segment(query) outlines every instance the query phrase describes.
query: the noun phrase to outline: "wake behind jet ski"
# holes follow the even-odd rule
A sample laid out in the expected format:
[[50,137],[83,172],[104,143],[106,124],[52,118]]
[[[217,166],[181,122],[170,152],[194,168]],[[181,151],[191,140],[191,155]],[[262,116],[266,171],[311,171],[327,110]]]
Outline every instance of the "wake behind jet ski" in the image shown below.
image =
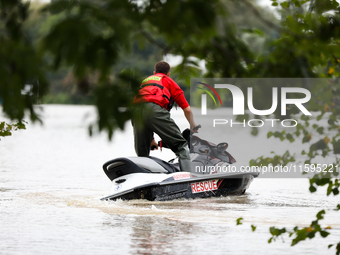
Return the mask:
[[[155,157],[135,157],[117,158],[106,162],[103,166],[104,171],[112,183],[110,194],[100,200],[112,200],[121,199],[125,200],[140,199],[163,201],[181,198],[201,198],[234,195],[239,195],[245,193],[253,179],[258,176],[258,173],[245,173],[222,171],[228,169],[229,165],[237,161],[226,151],[228,143],[213,144],[194,135],[188,129],[183,132],[183,136],[188,140],[190,149],[191,172],[181,172],[178,163],[167,162]],[[162,147],[167,147],[164,143]]]

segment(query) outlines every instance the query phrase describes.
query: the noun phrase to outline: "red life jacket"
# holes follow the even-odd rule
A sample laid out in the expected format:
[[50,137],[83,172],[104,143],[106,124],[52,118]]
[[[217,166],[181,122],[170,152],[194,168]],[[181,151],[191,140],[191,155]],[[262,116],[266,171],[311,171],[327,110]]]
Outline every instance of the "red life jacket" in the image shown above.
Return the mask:
[[167,76],[164,74],[159,74],[161,73],[153,75],[152,75],[143,80],[139,90],[138,94],[134,97],[133,102],[135,104],[146,102],[151,102],[155,103],[168,110],[170,110],[172,105],[172,101],[170,92],[167,88],[163,86],[162,81],[163,77]]

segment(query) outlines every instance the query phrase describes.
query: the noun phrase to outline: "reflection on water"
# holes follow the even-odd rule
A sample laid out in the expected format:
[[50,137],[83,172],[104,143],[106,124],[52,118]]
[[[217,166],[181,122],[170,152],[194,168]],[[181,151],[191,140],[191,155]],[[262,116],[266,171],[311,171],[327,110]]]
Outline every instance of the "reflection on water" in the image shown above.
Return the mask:
[[131,235],[132,241],[131,246],[132,250],[136,250],[137,254],[145,254],[146,250],[152,253],[161,254],[174,252],[173,245],[174,240],[179,236],[188,236],[194,232],[199,231],[199,227],[198,227],[191,223],[167,221],[160,218],[156,218],[144,217],[140,219],[135,219],[132,225],[132,231]]
[[[324,192],[308,193],[308,181],[304,179],[255,179],[245,195],[193,200],[178,199],[173,201],[153,202],[143,200],[123,201],[99,201],[109,193],[110,183],[101,168],[102,164],[112,158],[123,156],[134,155],[131,124],[127,124],[125,132],[117,132],[113,141],[109,142],[104,134],[90,139],[87,135],[87,124],[94,119],[94,108],[86,106],[44,106],[44,126],[30,125],[26,130],[15,132],[12,137],[3,138],[0,143],[0,254],[212,254],[255,254],[334,254],[334,249],[327,250],[327,244],[338,242],[340,233],[340,221],[338,213],[332,210],[339,201],[334,197],[325,197]],[[288,239],[285,243],[279,241],[269,245],[267,241],[269,237],[268,228],[274,225],[278,227],[291,226],[305,226],[315,219],[315,213],[325,208],[327,212],[322,224],[332,226],[331,235],[328,239],[317,238],[290,248]],[[153,152],[153,156],[161,157],[166,160],[174,157],[170,151]],[[173,114],[183,130],[186,122],[180,111]],[[235,226],[238,217],[244,217],[243,225]],[[251,223],[257,226],[257,231],[253,233],[250,227]],[[249,139],[246,133],[232,134]],[[232,151],[233,155],[240,152]]]

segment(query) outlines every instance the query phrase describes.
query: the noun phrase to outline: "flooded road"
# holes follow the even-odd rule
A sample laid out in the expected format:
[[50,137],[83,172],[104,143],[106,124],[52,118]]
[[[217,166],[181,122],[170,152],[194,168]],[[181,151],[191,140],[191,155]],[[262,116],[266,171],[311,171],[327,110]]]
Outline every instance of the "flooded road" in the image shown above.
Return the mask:
[[[27,130],[15,131],[12,137],[1,138],[0,146],[0,254],[255,254],[335,254],[334,248],[327,249],[328,244],[340,242],[340,213],[333,210],[339,202],[339,197],[325,197],[325,191],[320,190],[315,194],[308,193],[308,179],[280,179],[258,178],[253,181],[245,195],[219,198],[188,200],[178,200],[166,202],[151,202],[143,200],[107,202],[99,199],[109,194],[110,182],[100,167],[103,163],[115,157],[134,156],[132,130],[131,125],[127,123],[125,131],[117,131],[112,141],[108,141],[105,134],[88,137],[87,126],[95,117],[95,109],[90,106],[62,106],[51,105],[43,107],[43,125],[28,123]],[[326,209],[325,219],[321,222],[323,226],[331,226],[331,235],[325,239],[318,237],[291,247],[288,237],[268,245],[270,226],[282,227],[307,226],[321,209]],[[225,139],[229,144],[231,154],[239,161],[248,161],[252,157],[261,156],[262,151],[256,150],[243,157],[245,150],[237,146],[235,137],[249,135],[241,132],[241,134],[226,134]],[[174,156],[171,152],[165,150],[151,154],[167,161]],[[173,116],[181,128],[185,128],[185,120],[180,111],[174,111]],[[243,218],[244,225],[236,226],[236,220],[239,216]],[[251,225],[258,227],[255,232],[251,232]]]

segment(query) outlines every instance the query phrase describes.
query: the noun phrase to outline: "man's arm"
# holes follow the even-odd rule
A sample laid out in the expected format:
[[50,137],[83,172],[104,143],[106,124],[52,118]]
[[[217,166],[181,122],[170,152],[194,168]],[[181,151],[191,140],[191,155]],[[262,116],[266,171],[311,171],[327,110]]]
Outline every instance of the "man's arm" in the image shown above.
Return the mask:
[[190,125],[190,130],[194,133],[198,133],[196,132],[198,131],[193,129],[197,126],[194,120],[193,114],[190,108],[190,106],[187,107],[183,109],[184,114]]
[[194,120],[192,112],[188,103],[185,97],[184,96],[183,90],[179,87],[177,83],[167,76],[167,78],[162,82],[166,82],[167,88],[169,89],[170,93],[174,100],[183,110],[184,114],[186,118],[190,124],[190,130],[195,133],[197,133],[197,129],[195,130],[193,129],[197,126]]

